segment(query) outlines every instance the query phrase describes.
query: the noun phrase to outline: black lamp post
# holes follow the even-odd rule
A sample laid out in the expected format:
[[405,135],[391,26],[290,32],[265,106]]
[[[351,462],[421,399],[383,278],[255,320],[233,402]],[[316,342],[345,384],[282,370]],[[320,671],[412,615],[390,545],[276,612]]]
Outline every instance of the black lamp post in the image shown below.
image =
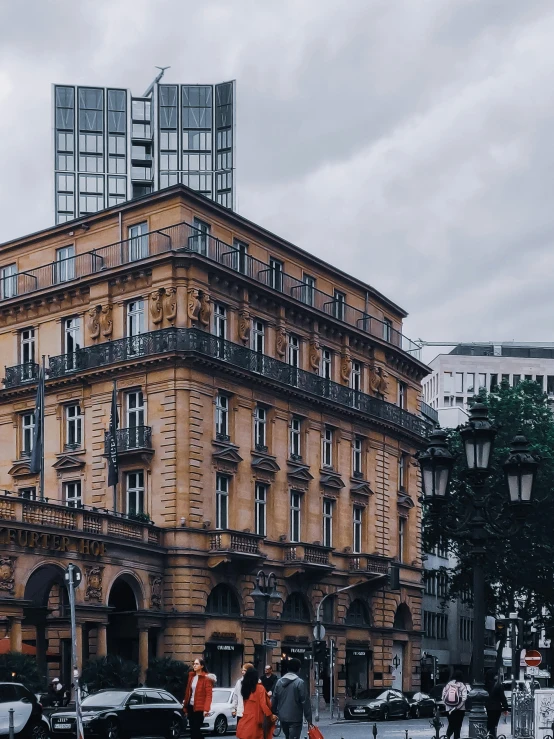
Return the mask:
[[448,449],[445,432],[438,429],[430,434],[428,448],[417,456],[422,472],[423,501],[428,507],[429,513],[450,538],[469,539],[471,543],[473,577],[474,640],[473,638],[471,709],[469,716],[469,737],[479,739],[487,734],[485,703],[487,693],[484,688],[485,587],[482,556],[488,543],[495,539],[505,538],[517,533],[530,507],[534,482],[538,463],[531,453],[526,439],[522,436],[515,437],[508,457],[503,466],[507,480],[510,499],[509,519],[500,521],[490,509],[485,485],[489,470],[496,431],[489,422],[487,406],[478,402],[471,409],[468,423],[459,431],[465,450],[468,485],[461,493],[467,498],[464,515],[449,524],[449,507],[452,499],[448,494],[450,478],[455,459]]
[[255,587],[250,595],[255,599],[263,599],[264,605],[263,647],[264,668],[267,661],[266,655],[267,651],[267,647],[266,643],[267,639],[268,607],[270,600],[281,600],[281,597],[276,588],[277,579],[275,573],[271,572],[267,574],[261,569],[257,574]]

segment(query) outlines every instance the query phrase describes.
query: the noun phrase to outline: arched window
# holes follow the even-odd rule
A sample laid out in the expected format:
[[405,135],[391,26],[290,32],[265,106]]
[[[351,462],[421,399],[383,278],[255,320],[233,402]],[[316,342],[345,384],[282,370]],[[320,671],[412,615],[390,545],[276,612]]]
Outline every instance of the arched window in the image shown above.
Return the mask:
[[393,624],[393,628],[401,630],[412,630],[413,626],[412,618],[411,613],[409,607],[405,603],[401,603],[398,607],[396,611]]
[[240,616],[240,608],[238,600],[235,594],[230,587],[224,584],[218,584],[209,594],[206,607],[206,613],[215,615],[226,616]]
[[366,627],[370,626],[370,619],[368,609],[363,601],[356,599],[350,605],[347,612],[345,620],[346,625],[358,627]]
[[282,616],[283,620],[302,622],[309,622],[310,618],[309,611],[304,598],[300,593],[294,591],[287,599],[284,604]]

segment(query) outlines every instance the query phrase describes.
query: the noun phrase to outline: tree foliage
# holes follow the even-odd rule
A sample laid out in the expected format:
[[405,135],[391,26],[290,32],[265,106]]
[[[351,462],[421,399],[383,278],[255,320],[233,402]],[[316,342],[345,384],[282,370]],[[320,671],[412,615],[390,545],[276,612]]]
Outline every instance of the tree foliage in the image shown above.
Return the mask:
[[95,692],[102,689],[113,688],[123,688],[130,689],[138,686],[139,670],[139,666],[134,662],[111,654],[104,657],[89,660],[85,665],[82,672],[81,683],[86,685],[89,692]]
[[168,657],[151,659],[146,677],[146,684],[150,687],[155,687],[162,688],[168,691],[179,701],[183,701],[189,670],[189,666],[183,662]]
[[0,656],[0,682],[18,682],[23,684],[33,693],[41,691],[45,686],[45,680],[40,674],[38,668],[36,658],[32,656],[18,652],[9,652]]
[[[531,450],[540,460],[531,508],[523,526],[513,537],[489,539],[483,557],[487,587],[487,607],[490,614],[508,613],[519,609],[520,615],[527,620],[535,619],[537,623],[552,627],[554,614],[554,456],[554,417],[540,388],[535,382],[526,381],[513,388],[503,382],[497,392],[489,394],[482,392],[478,399],[489,407],[490,419],[497,429],[490,474],[487,481],[488,509],[503,532],[508,532],[514,521],[513,513],[510,508],[507,485],[502,466],[509,453],[511,440],[518,434],[523,434],[529,442]],[[451,479],[449,514],[443,519],[451,525],[461,525],[466,508],[463,494],[467,489],[465,457],[459,434],[454,429],[448,433],[450,450],[457,455]],[[458,558],[458,564],[450,575],[449,594],[453,599],[472,587],[472,559],[471,544],[467,537],[449,539],[450,551]],[[444,525],[426,511],[424,515],[424,544],[427,552],[437,544],[440,536],[444,534]]]

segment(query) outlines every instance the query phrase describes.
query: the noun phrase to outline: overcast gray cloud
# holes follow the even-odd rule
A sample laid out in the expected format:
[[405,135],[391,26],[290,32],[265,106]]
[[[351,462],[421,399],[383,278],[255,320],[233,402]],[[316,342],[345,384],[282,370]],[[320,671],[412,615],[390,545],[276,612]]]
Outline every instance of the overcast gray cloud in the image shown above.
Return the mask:
[[3,2],[0,35],[0,133],[3,146],[0,192],[2,205],[1,242],[52,224],[51,82],[126,86],[143,93],[155,74],[154,65],[171,65],[167,81],[198,82],[238,79],[238,189],[240,213],[368,282],[410,311],[405,333],[430,340],[554,340],[554,207],[554,96],[554,7],[549,0],[241,0],[82,0]]

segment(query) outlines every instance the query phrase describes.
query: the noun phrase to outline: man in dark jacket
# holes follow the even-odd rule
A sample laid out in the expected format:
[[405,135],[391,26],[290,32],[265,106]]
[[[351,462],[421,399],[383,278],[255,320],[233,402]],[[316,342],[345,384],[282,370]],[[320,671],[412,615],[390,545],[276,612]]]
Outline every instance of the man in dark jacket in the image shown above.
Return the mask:
[[262,676],[260,681],[270,697],[272,696],[278,677],[273,673],[271,665],[266,665],[264,671],[264,675]]
[[487,721],[487,728],[489,737],[496,739],[499,720],[503,711],[508,711],[508,703],[504,692],[503,685],[493,670],[488,670],[485,679],[485,687],[488,692],[488,697],[486,701]]
[[272,697],[272,712],[277,715],[281,723],[286,739],[300,739],[304,717],[310,726],[312,726],[312,712],[309,692],[305,683],[298,675],[301,665],[299,659],[294,658],[288,661],[288,671],[282,678],[277,681]]

